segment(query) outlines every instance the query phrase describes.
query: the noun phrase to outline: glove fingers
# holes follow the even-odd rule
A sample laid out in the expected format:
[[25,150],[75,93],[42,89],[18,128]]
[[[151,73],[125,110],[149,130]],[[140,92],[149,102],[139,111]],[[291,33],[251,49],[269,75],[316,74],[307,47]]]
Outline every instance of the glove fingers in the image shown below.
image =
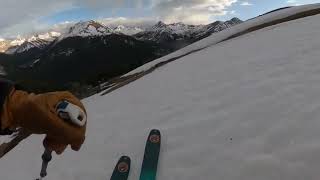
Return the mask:
[[84,137],[77,142],[71,144],[71,148],[76,151],[79,151],[85,139],[85,137]]
[[43,142],[44,146],[50,150],[54,151],[58,154],[61,154],[70,143],[72,150],[79,150],[85,138],[86,124],[81,127],[76,126],[60,118],[56,111],[56,106],[58,102],[65,100],[81,108],[86,115],[85,109],[80,100],[68,92],[56,92],[41,94],[29,94],[26,92],[18,90],[13,90],[7,100],[2,117],[5,120],[1,122],[3,127],[9,128],[16,127],[21,127],[29,131],[34,134],[45,134],[47,135]]
[[62,144],[58,142],[54,141],[54,140],[47,137],[46,137],[43,142],[44,147],[48,149],[48,150],[55,151],[58,155],[63,153],[67,146],[67,144]]

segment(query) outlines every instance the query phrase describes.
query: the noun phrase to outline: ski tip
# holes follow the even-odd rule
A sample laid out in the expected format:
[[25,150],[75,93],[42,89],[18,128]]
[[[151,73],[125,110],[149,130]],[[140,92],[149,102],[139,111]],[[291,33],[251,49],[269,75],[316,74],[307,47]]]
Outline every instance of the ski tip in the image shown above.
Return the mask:
[[131,160],[130,157],[126,156],[122,156],[119,160],[117,164],[117,168],[119,172],[124,173],[129,171],[130,169]]
[[128,156],[124,156],[120,157],[120,160],[118,161],[123,161],[130,162],[130,157]]
[[152,129],[154,130],[151,130],[150,135],[149,133],[148,141],[155,144],[160,144],[161,140],[161,135],[160,130],[156,129]]
[[150,134],[156,134],[160,135],[160,133],[161,135],[160,130],[156,129],[152,129],[150,132]]
[[131,161],[130,157],[126,156],[122,156],[121,158],[120,156],[119,162],[124,162],[128,164],[132,163],[131,162]]
[[131,161],[129,157],[127,156],[124,156],[120,157],[114,169],[111,177],[110,180],[126,180],[128,177],[130,170],[130,165]]

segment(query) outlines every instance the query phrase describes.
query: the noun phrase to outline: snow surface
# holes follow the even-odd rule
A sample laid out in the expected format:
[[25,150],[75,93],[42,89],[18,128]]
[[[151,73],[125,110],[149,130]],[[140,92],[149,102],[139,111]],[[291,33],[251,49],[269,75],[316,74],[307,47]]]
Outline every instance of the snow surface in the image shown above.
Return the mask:
[[32,67],[38,63],[39,63],[41,59],[39,58],[40,59],[36,59],[31,63],[30,67]]
[[51,40],[55,38],[60,36],[62,34],[58,32],[50,31],[52,32],[48,32],[44,34],[40,34],[39,37],[40,39],[47,40]]
[[57,37],[61,35],[61,33],[52,31],[51,33],[50,31],[51,36]]
[[[116,162],[121,155],[129,155],[132,159],[132,169],[129,180],[138,180],[143,154],[145,139],[150,129],[158,128],[162,131],[163,139],[157,180],[196,179],[243,180],[299,180],[303,179],[314,180],[319,179],[320,155],[320,50],[320,15],[317,15],[272,26],[208,47],[215,43],[212,36],[188,49],[195,49],[207,42],[206,49],[193,53],[162,67],[134,82],[105,96],[95,95],[83,100],[88,112],[88,126],[87,139],[82,149],[77,153],[67,150],[62,156],[53,156],[53,161],[49,164],[47,180],[86,180],[90,179],[101,180],[109,179]],[[33,179],[38,176],[41,166],[42,136],[33,135],[14,150],[1,159],[0,168],[1,180]],[[236,29],[244,26],[239,24]],[[277,14],[283,16],[283,12]]]
[[14,40],[10,42],[11,47],[12,46],[19,46],[25,42],[26,40],[26,39],[19,36]]
[[29,43],[31,41],[35,41],[39,38],[35,36],[33,36],[28,39]]
[[37,36],[41,39],[45,39],[43,40],[47,39],[51,39],[52,38],[49,33],[47,33]]
[[113,32],[117,33],[121,33],[127,35],[133,35],[138,33],[144,31],[144,30],[138,27],[131,27],[127,26],[129,27],[122,25],[118,25],[117,27],[113,28]]

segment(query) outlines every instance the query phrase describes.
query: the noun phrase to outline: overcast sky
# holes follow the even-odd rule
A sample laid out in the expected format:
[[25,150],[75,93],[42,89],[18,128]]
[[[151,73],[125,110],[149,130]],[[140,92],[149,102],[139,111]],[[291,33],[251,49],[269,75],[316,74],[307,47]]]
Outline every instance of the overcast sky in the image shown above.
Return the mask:
[[42,31],[52,27],[59,27],[68,22],[76,22],[82,20],[90,20],[90,19],[116,22],[120,19],[122,22],[133,23],[150,22],[162,20],[166,23],[181,22],[192,24],[206,24],[218,20],[225,20],[235,16],[245,20],[279,7],[302,4],[315,3],[320,2],[320,0],[112,0],[22,0],[0,0],[0,38],[16,37],[18,35],[23,35],[34,32]]

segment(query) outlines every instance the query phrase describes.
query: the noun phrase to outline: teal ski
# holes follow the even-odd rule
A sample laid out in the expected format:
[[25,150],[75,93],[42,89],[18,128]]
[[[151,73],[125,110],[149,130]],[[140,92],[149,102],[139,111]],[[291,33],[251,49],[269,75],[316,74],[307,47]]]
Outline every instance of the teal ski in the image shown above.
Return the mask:
[[127,180],[129,175],[131,162],[130,158],[127,156],[122,156],[119,160],[117,164],[114,169],[113,173],[110,179],[111,180]]
[[152,129],[150,133],[147,140],[145,148],[144,156],[142,164],[140,176],[140,180],[155,180],[156,178],[157,169],[159,156],[160,151],[161,139],[161,134],[159,130],[156,129]]

